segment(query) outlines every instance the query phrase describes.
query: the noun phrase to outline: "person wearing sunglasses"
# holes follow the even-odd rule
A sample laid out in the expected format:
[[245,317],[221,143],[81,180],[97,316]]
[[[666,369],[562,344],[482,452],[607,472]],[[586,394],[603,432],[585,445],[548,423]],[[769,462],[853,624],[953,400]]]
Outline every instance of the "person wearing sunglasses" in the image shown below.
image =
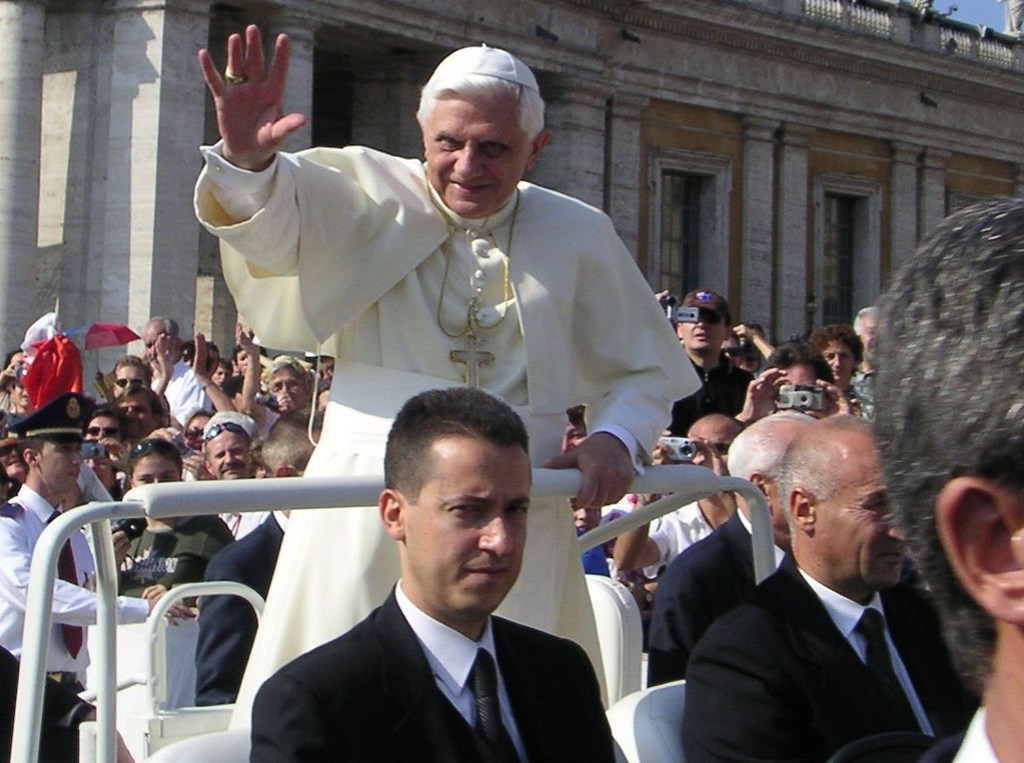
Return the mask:
[[128,446],[127,435],[128,423],[126,415],[114,405],[99,405],[90,412],[83,430],[83,442],[95,444],[93,449],[99,452],[84,455],[83,459],[93,470],[112,497],[119,500],[123,490],[127,464],[127,454]]
[[[254,475],[254,460],[252,450],[259,433],[258,427],[254,419],[240,412],[220,411],[209,420],[204,428],[204,458],[207,471],[217,480],[251,479]],[[268,516],[268,512],[252,512],[248,513],[227,513],[220,515],[235,538],[240,539],[256,529]]]
[[[122,556],[118,559],[120,571],[119,594],[129,596],[137,596],[147,600],[158,600],[174,585],[202,581],[208,562],[216,552],[234,540],[230,532],[220,517],[207,515],[161,519],[149,519],[145,530],[139,537],[133,538]],[[159,437],[143,440],[131,449],[129,457],[129,485],[133,488],[145,485],[181,481],[183,465],[180,452],[175,444]]]
[[748,386],[754,378],[750,373],[736,366],[722,350],[723,344],[731,332],[731,313],[727,300],[719,293],[703,288],[688,292],[682,302],[682,308],[697,309],[696,320],[675,320],[676,332],[684,351],[701,381],[701,388],[689,396],[674,402],[669,430],[672,436],[682,437],[698,419],[713,412],[733,417],[742,410]]

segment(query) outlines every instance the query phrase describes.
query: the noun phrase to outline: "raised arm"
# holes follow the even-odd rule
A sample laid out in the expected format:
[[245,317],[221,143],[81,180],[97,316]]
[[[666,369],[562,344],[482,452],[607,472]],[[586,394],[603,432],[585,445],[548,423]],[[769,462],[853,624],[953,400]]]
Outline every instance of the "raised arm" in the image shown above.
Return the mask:
[[222,154],[225,159],[239,168],[254,171],[263,170],[271,164],[283,140],[306,123],[306,116],[296,113],[283,115],[282,103],[289,58],[289,44],[287,36],[282,34],[277,37],[272,60],[266,72],[261,34],[254,24],[245,29],[245,40],[238,34],[230,35],[227,42],[227,63],[223,75],[217,69],[209,52],[205,49],[199,50],[198,59],[205,82],[214,99],[219,133],[223,142]]

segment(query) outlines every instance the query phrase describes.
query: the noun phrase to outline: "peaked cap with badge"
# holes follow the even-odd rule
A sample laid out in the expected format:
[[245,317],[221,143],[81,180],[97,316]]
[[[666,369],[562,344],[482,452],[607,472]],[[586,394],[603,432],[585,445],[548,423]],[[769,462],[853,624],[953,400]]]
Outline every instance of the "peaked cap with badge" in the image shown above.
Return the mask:
[[83,426],[93,405],[89,399],[79,394],[71,392],[60,395],[39,409],[27,415],[9,418],[7,426],[8,432],[19,439],[40,438],[57,442],[81,442]]

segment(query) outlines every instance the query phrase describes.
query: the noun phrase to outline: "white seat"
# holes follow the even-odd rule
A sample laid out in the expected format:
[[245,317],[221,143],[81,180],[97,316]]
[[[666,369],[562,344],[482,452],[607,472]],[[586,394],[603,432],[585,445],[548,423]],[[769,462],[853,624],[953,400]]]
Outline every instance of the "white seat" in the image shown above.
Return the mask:
[[682,722],[685,703],[685,681],[681,680],[645,689],[631,694],[619,700],[606,712],[613,735],[628,763],[681,763],[685,760],[682,744]]
[[250,752],[250,730],[246,728],[234,728],[223,731],[191,737],[164,747],[145,760],[152,763],[180,763],[185,760],[191,763],[248,763]]
[[588,590],[594,613],[607,693],[607,705],[611,706],[622,697],[641,688],[643,639],[641,618],[638,606],[631,592],[620,583],[606,576],[586,575]]

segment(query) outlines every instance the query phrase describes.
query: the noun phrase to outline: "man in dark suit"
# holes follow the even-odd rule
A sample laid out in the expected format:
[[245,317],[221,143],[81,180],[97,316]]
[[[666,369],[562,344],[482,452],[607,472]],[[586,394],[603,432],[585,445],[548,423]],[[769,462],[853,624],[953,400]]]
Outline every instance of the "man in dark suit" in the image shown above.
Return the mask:
[[[649,637],[648,684],[655,685],[685,678],[687,663],[694,646],[715,619],[732,609],[753,593],[755,585],[749,508],[738,498],[738,509],[729,520],[706,538],[685,551],[671,563],[660,579],[655,599]],[[772,517],[777,564],[789,547],[789,531],[785,507],[779,500],[777,484],[782,459],[786,449],[801,428],[813,420],[804,414],[786,411],[760,419],[737,436],[729,450],[730,473],[753,483],[764,495]]]
[[[778,571],[763,582],[749,600],[715,622],[694,649],[688,668],[683,740],[688,760],[750,760],[821,761],[851,740],[887,731],[913,731],[936,735],[964,728],[973,706],[954,673],[933,612],[916,590],[899,582],[905,542],[892,520],[869,423],[843,414],[818,421],[800,430],[785,454],[779,490],[787,496],[792,552]],[[722,709],[727,708],[732,721],[723,723]]]
[[961,676],[985,699],[963,739],[945,739],[923,761],[1018,762],[1024,750],[1024,562],[1024,400],[1020,391],[1024,370],[1024,256],[1024,199],[997,199],[968,208],[944,220],[895,274],[880,302],[876,393],[876,430],[894,510],[906,530],[919,570],[933,597]]
[[531,476],[524,425],[506,404],[474,388],[460,388],[422,393],[405,404],[392,425],[385,456],[385,489],[378,500],[383,528],[398,544],[402,579],[383,605],[349,632],[284,666],[261,687],[253,706],[252,761],[514,761],[518,760],[613,761],[613,747],[594,672],[584,651],[574,643],[492,616],[519,574],[524,545]]
[[[256,614],[249,603],[237,595],[205,596],[200,601],[199,635],[196,651],[196,705],[205,706],[235,702],[258,626]],[[205,572],[205,581],[232,581],[245,584],[266,599],[274,572],[289,514],[288,510],[272,513],[254,530],[238,541],[225,547],[212,558]],[[271,477],[301,476],[312,453],[313,446],[306,432],[306,415],[294,412],[282,416],[275,422],[262,448],[262,461]]]

